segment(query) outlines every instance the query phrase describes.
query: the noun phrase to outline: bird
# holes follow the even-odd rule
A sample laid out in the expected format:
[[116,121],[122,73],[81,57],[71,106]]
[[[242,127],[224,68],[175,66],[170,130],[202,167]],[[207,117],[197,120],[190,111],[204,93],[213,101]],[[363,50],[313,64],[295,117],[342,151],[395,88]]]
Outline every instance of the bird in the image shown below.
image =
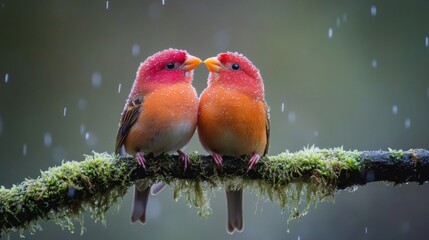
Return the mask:
[[[120,118],[119,127],[116,138],[115,153],[121,155],[131,155],[136,157],[138,164],[146,170],[146,162],[145,155],[166,153],[176,151],[183,162],[185,171],[189,161],[188,155],[181,150],[190,140],[196,129],[199,99],[195,89],[192,85],[193,71],[202,61],[198,58],[189,54],[184,50],[170,48],[156,53],[146,59],[139,67],[129,95]],[[146,224],[146,208],[150,189],[149,182],[143,180],[135,184],[134,199],[132,207],[131,222],[133,223],[139,220],[142,224]]]
[[[256,165],[261,157],[267,154],[269,145],[270,126],[269,109],[265,100],[263,81],[259,71],[248,58],[241,54],[232,52],[226,52],[207,59],[204,62],[209,71],[207,88],[201,93],[199,106],[197,130],[199,139],[202,145],[212,156],[217,166],[222,167],[223,160],[222,156],[239,156],[246,155],[250,157],[247,172]],[[243,188],[236,189],[226,185],[227,211],[228,217],[227,232],[231,234],[236,231],[241,232],[243,228],[243,212],[242,208]]]

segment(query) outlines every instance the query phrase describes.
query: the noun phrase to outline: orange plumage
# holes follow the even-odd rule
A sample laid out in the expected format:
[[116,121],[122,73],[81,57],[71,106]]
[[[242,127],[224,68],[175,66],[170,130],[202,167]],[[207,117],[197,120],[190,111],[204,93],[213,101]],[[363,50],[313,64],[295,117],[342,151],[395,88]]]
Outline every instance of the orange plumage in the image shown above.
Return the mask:
[[266,129],[266,104],[262,101],[256,101],[247,95],[237,90],[229,88],[225,88],[222,84],[213,84],[203,92],[200,98],[201,103],[199,109],[199,114],[198,131],[202,145],[211,152],[219,153],[223,155],[236,156],[246,154],[251,155],[255,153],[262,155],[267,145]]
[[140,112],[137,122],[133,126],[124,142],[124,145],[127,153],[135,154],[140,151],[148,153],[164,153],[179,149],[185,145],[189,141],[193,134],[197,121],[197,113],[198,99],[194,88],[188,83],[178,83],[171,86],[161,88],[146,95],[145,96],[141,106],[144,110]]
[[[185,50],[169,49],[157,53],[145,60],[138,69],[136,78],[122,113],[116,140],[115,153],[120,154],[128,153],[136,157],[140,165],[145,169],[145,154],[151,153],[156,154],[177,151],[184,162],[185,170],[190,158],[180,150],[191,138],[196,128],[198,111],[198,95],[191,84],[193,77],[193,69],[201,63],[200,59],[188,54]],[[148,181],[143,181],[135,188],[132,214],[131,219],[132,223],[139,220],[144,224],[146,220],[146,207],[150,190]]]
[[[256,165],[260,157],[268,152],[270,123],[269,119],[268,108],[265,102],[263,82],[258,69],[245,57],[240,54],[228,52],[220,54],[204,61],[209,70],[208,86],[203,92],[200,97],[198,121],[198,135],[203,147],[211,153],[217,165],[222,166],[222,155],[237,156],[245,154],[251,156],[249,163],[249,169]],[[242,201],[242,189],[234,190],[227,187],[226,191],[228,208],[228,220],[227,231],[231,233],[243,230]]]

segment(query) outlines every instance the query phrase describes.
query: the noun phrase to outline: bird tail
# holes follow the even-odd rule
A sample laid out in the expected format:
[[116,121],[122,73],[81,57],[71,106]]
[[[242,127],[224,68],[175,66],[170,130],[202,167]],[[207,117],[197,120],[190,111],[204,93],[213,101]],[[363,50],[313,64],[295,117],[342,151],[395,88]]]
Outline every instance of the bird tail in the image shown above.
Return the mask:
[[148,182],[144,182],[138,185],[136,184],[134,188],[134,200],[132,205],[132,209],[131,222],[133,223],[138,220],[143,224],[147,223],[146,222],[146,210],[150,189]]
[[228,217],[227,231],[230,235],[231,234],[235,231],[241,232],[243,229],[243,212],[242,207],[243,189],[239,189],[237,190],[226,190],[227,205]]

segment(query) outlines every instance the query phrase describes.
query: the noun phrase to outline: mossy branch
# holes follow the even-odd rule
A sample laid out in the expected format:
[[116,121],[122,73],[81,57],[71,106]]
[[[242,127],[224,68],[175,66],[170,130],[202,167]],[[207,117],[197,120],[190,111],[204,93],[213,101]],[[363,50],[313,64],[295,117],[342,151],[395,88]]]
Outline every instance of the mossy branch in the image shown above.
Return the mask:
[[[33,232],[37,227],[37,221],[41,219],[53,221],[73,231],[73,220],[82,221],[84,213],[89,213],[97,220],[103,221],[105,212],[120,198],[126,193],[128,188],[141,178],[152,182],[162,180],[174,187],[174,198],[184,194],[190,204],[200,207],[200,214],[204,215],[209,212],[207,193],[212,187],[227,184],[229,188],[248,187],[256,191],[262,196],[266,196],[280,205],[283,210],[292,209],[292,218],[302,215],[311,203],[315,203],[333,195],[335,190],[376,181],[390,181],[396,184],[410,182],[424,183],[429,180],[429,151],[420,149],[405,151],[398,150],[380,151],[346,151],[341,148],[331,149],[320,149],[312,147],[294,153],[286,152],[275,156],[263,157],[254,169],[246,172],[248,159],[244,156],[240,158],[224,157],[224,166],[219,170],[210,156],[201,156],[196,153],[190,154],[190,164],[184,173],[183,164],[176,156],[147,156],[147,171],[143,170],[133,158],[123,158],[105,153],[85,156],[85,160],[80,162],[64,162],[60,167],[53,167],[44,172],[36,179],[27,179],[18,185],[14,185],[9,189],[0,186],[0,232],[2,236],[12,231],[28,229]],[[301,196],[306,197],[307,204],[303,212],[299,212]]]

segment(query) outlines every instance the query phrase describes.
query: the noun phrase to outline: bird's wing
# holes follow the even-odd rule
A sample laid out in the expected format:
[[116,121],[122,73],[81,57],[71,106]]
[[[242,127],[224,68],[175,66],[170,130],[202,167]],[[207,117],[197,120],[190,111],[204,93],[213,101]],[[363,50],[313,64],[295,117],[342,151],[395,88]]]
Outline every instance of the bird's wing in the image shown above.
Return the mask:
[[265,119],[266,135],[266,140],[267,138],[265,149],[263,155],[266,155],[268,152],[269,148],[270,130],[270,122],[269,109],[267,104],[265,102],[265,107],[264,111],[265,115]]
[[122,113],[118,131],[116,139],[115,152],[117,154],[119,154],[122,146],[131,128],[136,121],[138,117],[142,107],[143,97],[140,97],[133,100],[128,101],[126,109]]

